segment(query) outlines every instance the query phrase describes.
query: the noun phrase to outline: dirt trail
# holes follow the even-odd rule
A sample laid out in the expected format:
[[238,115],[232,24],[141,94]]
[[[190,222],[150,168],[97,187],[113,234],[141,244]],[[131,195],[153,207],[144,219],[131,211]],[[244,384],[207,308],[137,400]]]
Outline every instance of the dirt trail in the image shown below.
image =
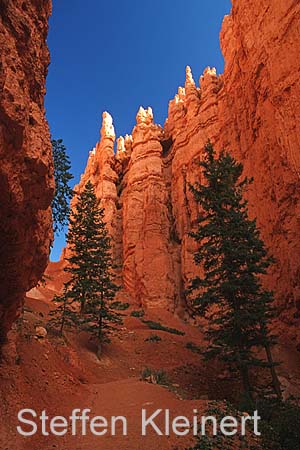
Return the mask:
[[[90,407],[93,415],[102,415],[108,418],[115,415],[121,415],[127,417],[127,436],[123,435],[123,426],[117,427],[116,436],[111,436],[109,431],[104,437],[96,437],[91,434],[80,438],[69,437],[65,439],[61,443],[63,449],[84,450],[91,450],[95,448],[103,450],[116,450],[114,449],[135,450],[145,449],[149,450],[183,448],[187,447],[188,439],[174,436],[169,437],[165,436],[159,436],[153,431],[149,430],[146,437],[141,435],[141,412],[143,407],[150,414],[159,408],[165,409],[169,408],[173,416],[184,414],[191,417],[193,412],[193,408],[197,408],[203,411],[203,402],[191,401],[185,401],[177,399],[174,394],[157,385],[146,384],[134,379],[130,379],[98,385],[91,385],[89,389],[89,397],[78,407]],[[162,413],[155,422],[164,431],[164,418]],[[48,449],[47,445],[43,448]]]
[[[11,339],[11,344],[7,351],[9,364],[1,369],[2,415],[0,419],[0,450],[7,450],[99,450],[122,449],[135,450],[144,449],[148,450],[184,448],[193,442],[192,438],[159,436],[154,432],[149,432],[146,437],[141,437],[141,408],[146,408],[149,414],[159,408],[170,409],[171,416],[182,415],[192,416],[194,407],[203,412],[207,403],[207,400],[189,400],[189,390],[197,389],[200,397],[199,371],[202,366],[199,355],[186,348],[186,343],[192,340],[197,345],[203,344],[202,334],[165,311],[152,312],[147,318],[158,321],[184,332],[184,336],[151,330],[137,318],[132,317],[127,313],[123,325],[106,348],[100,361],[97,358],[86,334],[68,334],[66,344],[50,336],[42,340],[34,339],[35,325],[45,325],[50,306],[44,291],[43,296],[39,294],[27,299],[25,317],[21,334],[15,331]],[[91,416],[100,415],[109,419],[112,415],[121,415],[126,417],[128,422],[128,436],[123,436],[121,432],[114,436],[108,434],[101,437],[92,435],[72,437],[70,433],[62,437],[42,437],[40,429],[36,436],[26,438],[20,437],[16,431],[18,411],[22,408],[33,408],[39,415],[44,408],[50,417],[57,415],[69,417],[73,409],[91,409]],[[166,371],[168,379],[166,387],[141,381],[140,374],[145,366]],[[155,333],[162,340],[155,343],[145,340]],[[156,421],[159,427],[164,424],[162,414]],[[195,374],[190,374],[191,367],[195,367]],[[206,373],[202,378],[205,384]]]
[[[146,408],[149,415],[158,408],[170,410],[171,416],[184,415],[191,418],[195,407],[201,415],[205,411],[208,399],[222,399],[239,390],[238,385],[224,376],[224,370],[216,365],[206,365],[197,352],[205,345],[201,331],[183,322],[166,311],[148,311],[144,317],[180,331],[183,335],[151,330],[141,320],[130,315],[130,310],[124,312],[124,323],[112,337],[111,345],[106,346],[100,361],[97,357],[87,334],[67,333],[66,342],[49,335],[44,339],[35,339],[35,327],[39,325],[46,326],[53,290],[39,288],[26,302],[26,310],[22,327],[12,333],[6,351],[6,364],[0,367],[0,450],[131,450],[186,449],[193,443],[192,437],[158,436],[153,430],[146,437],[141,436],[141,409]],[[73,409],[91,409],[90,416],[102,416],[107,417],[121,415],[127,417],[128,435],[123,437],[121,428],[117,429],[117,436],[111,436],[110,430],[103,436],[86,435],[73,437],[70,433],[62,437],[43,437],[39,431],[34,437],[22,438],[16,431],[18,411],[23,408],[32,408],[39,414],[45,409],[50,417],[57,415],[69,417]],[[300,393],[299,355],[286,344],[281,344],[276,351],[276,358],[285,361],[280,370],[288,388]],[[154,370],[163,369],[167,376],[166,387],[141,381],[141,372],[147,366]],[[163,426],[163,414],[155,421],[159,427]],[[147,340],[154,334],[161,339],[156,342]],[[189,347],[192,342],[194,351]]]

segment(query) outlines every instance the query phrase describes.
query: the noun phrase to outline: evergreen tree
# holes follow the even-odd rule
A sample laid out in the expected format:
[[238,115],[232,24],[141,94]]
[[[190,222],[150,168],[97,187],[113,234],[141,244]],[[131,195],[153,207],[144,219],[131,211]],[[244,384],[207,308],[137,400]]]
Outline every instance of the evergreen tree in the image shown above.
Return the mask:
[[[272,376],[272,387],[277,396],[281,397],[280,385],[275,370],[276,363],[272,360],[271,348],[276,342],[275,337],[269,333],[269,325],[274,313],[272,292],[264,289],[261,283],[261,275],[265,274],[273,259],[267,255],[267,251],[257,228],[256,221],[248,218],[247,202],[242,195],[253,180],[246,178],[241,179],[243,168],[229,153],[223,152],[217,157],[210,141],[204,149],[204,160],[200,163],[203,173],[203,182],[190,187],[200,208],[197,230],[189,234],[200,244],[194,255],[195,263],[202,266],[204,274],[191,280],[187,293],[196,314],[204,315],[209,321],[209,327],[206,335],[208,347],[205,353],[207,358],[217,357],[225,362],[232,372],[239,371],[246,395],[252,398],[252,388],[249,376],[249,369],[254,366],[268,367]],[[257,356],[259,348],[265,348],[267,361]]]
[[101,354],[102,343],[107,341],[107,330],[113,327],[110,325],[121,321],[120,314],[113,311],[111,305],[118,288],[113,282],[114,276],[112,271],[113,267],[113,262],[111,254],[111,241],[104,220],[104,209],[99,207],[92,183],[88,181],[83,191],[78,197],[75,210],[71,212],[69,231],[67,235],[67,241],[71,255],[68,259],[69,265],[64,269],[71,275],[66,287],[65,296],[78,302],[80,306],[80,314],[79,321],[82,328],[93,333],[98,342],[98,355]]
[[71,165],[70,160],[66,152],[66,149],[61,139],[57,140],[51,140],[54,165],[55,193],[52,203],[52,210],[54,233],[59,233],[68,223],[69,212],[70,212],[69,202],[72,197],[73,192],[68,183],[73,179],[73,175],[70,172]]
[[69,288],[69,281],[64,286],[63,294],[59,296],[57,295],[54,296],[53,301],[56,307],[50,313],[51,318],[49,322],[50,327],[55,329],[58,328],[59,330],[59,335],[62,336],[65,328],[70,328],[74,326],[74,324],[78,323],[78,314],[76,310],[76,306],[74,296],[73,298],[72,292]]

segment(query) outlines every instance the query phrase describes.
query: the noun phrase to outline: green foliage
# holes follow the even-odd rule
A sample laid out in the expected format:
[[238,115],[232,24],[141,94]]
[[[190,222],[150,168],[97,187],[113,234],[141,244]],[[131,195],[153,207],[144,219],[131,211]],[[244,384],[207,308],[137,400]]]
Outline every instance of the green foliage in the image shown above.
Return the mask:
[[63,294],[61,296],[55,295],[52,301],[54,302],[55,308],[48,314],[51,318],[48,323],[48,327],[50,331],[57,330],[61,337],[65,328],[72,328],[74,325],[79,323],[77,310],[76,312],[75,300],[68,289],[69,283],[65,283],[64,290]]
[[70,160],[66,152],[66,149],[61,139],[57,140],[51,140],[54,166],[55,190],[55,194],[52,203],[52,209],[54,233],[59,233],[68,223],[70,210],[69,203],[73,195],[73,192],[69,185],[70,181],[74,178],[70,171],[71,165]]
[[141,375],[141,379],[144,380],[148,379],[151,375],[153,373],[153,369],[149,368],[150,367],[146,367],[142,370]]
[[130,315],[133,317],[140,318],[144,316],[145,314],[144,310],[133,310]]
[[169,383],[168,378],[166,372],[162,369],[155,370],[148,367],[147,367],[142,371],[141,375],[141,379],[144,381],[151,382],[149,383],[155,384],[166,385]]
[[99,355],[101,351],[101,344],[107,341],[107,333],[113,328],[112,324],[121,323],[121,316],[113,310],[112,306],[114,297],[119,288],[114,284],[113,264],[111,253],[111,241],[104,220],[104,210],[98,204],[92,183],[88,181],[83,191],[78,197],[75,209],[72,211],[67,239],[71,256],[67,260],[69,264],[64,270],[70,274],[70,278],[65,285],[64,295],[59,299],[54,299],[61,302],[62,306],[58,311],[62,321],[65,316],[64,310],[70,313],[75,302],[78,310],[75,319],[72,314],[66,316],[80,326],[81,330],[88,331],[97,338]]
[[[233,374],[239,372],[246,392],[251,396],[251,387],[249,377],[249,368],[253,366],[268,367],[271,371],[274,391],[281,396],[270,349],[276,342],[275,336],[269,333],[269,323],[274,314],[272,292],[262,288],[261,277],[273,261],[269,256],[256,225],[256,221],[248,218],[247,202],[243,197],[245,190],[253,181],[242,177],[243,166],[229,154],[222,151],[218,157],[209,142],[204,149],[204,159],[200,162],[203,182],[190,187],[201,212],[198,218],[198,229],[190,234],[199,245],[194,255],[194,262],[203,268],[204,276],[197,276],[191,280],[187,290],[187,296],[192,305],[195,314],[204,315],[209,321],[209,328],[206,334],[208,345],[205,355],[208,359],[217,357],[227,364]],[[257,356],[257,350],[254,354],[254,349],[264,348],[267,354],[267,361]]]
[[146,342],[158,342],[162,340],[161,337],[155,334],[151,334],[148,338],[145,339]]
[[143,319],[142,322],[146,324],[150,329],[155,330],[159,330],[173,334],[180,335],[185,335],[185,333],[176,329],[167,327],[157,322],[151,320],[147,320]]
[[290,399],[286,401],[281,401],[269,399],[259,401],[256,407],[257,408],[262,419],[262,449],[267,450],[300,450],[300,403],[299,399]]
[[[206,433],[205,437],[201,435],[201,429],[197,438],[197,442],[195,446],[185,450],[232,450],[236,449],[255,450],[259,450],[262,448],[256,445],[256,439],[251,429],[251,425],[247,421],[246,426],[246,432],[245,436],[240,435],[232,436],[225,436],[219,430],[219,433],[215,435]],[[220,403],[213,401],[208,404],[208,407],[203,416],[214,416],[219,424],[224,417],[229,416],[237,418],[243,415],[242,412],[238,411],[233,405],[228,402]]]
[[196,353],[201,354],[202,352],[201,348],[192,342],[187,342],[186,344],[186,348],[190,350],[194,353]]
[[122,311],[127,310],[130,306],[130,304],[128,303],[123,302],[119,301],[115,301],[111,303],[111,309]]

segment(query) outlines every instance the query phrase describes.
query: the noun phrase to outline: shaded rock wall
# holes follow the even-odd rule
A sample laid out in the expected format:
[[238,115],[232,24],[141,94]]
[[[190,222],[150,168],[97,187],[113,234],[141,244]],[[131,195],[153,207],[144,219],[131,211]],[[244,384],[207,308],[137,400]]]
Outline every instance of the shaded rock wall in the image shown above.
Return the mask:
[[221,34],[221,44],[225,59],[225,72],[218,77],[214,69],[206,69],[198,84],[194,82],[191,70],[187,68],[185,85],[170,103],[168,117],[164,129],[154,124],[152,110],[140,109],[132,136],[118,139],[116,156],[113,151],[114,132],[107,145],[107,136],[102,134],[102,140],[91,155],[83,180],[90,178],[95,182],[98,194],[107,210],[107,217],[115,244],[116,259],[123,264],[123,286],[137,304],[167,307],[180,313],[184,311],[184,285],[196,270],[193,260],[194,242],[187,235],[196,223],[197,207],[188,188],[199,176],[198,162],[205,144],[209,138],[217,149],[227,147],[245,166],[245,175],[255,176],[255,182],[248,195],[251,215],[257,216],[262,235],[277,261],[266,282],[275,290],[278,303],[284,310],[288,305],[300,309],[300,162],[299,138],[300,96],[300,37],[299,33],[300,5],[297,1],[275,0],[234,0],[231,15],[225,17]]
[[54,186],[53,181],[50,137],[44,109],[45,81],[49,59],[49,55],[46,43],[48,28],[48,19],[51,12],[51,0],[36,1],[28,0],[0,0],[0,162],[0,316],[1,328],[5,333],[10,326],[22,301],[25,292],[36,284],[43,272],[48,260],[50,242],[52,238],[52,224],[50,207]]
[[[298,1],[283,0],[269,1],[264,0],[247,2],[234,0],[232,15],[225,19],[221,36],[221,41],[226,63],[224,78],[225,95],[223,95],[218,121],[223,117],[220,133],[222,144],[233,148],[237,157],[243,161],[246,173],[255,176],[255,184],[249,195],[251,210],[258,220],[263,236],[278,262],[268,282],[275,291],[278,301],[284,307],[289,304],[300,308],[300,135],[300,62],[298,57],[300,49],[300,5]],[[254,12],[253,19],[247,18],[247,9]],[[234,53],[231,47],[234,41]]]

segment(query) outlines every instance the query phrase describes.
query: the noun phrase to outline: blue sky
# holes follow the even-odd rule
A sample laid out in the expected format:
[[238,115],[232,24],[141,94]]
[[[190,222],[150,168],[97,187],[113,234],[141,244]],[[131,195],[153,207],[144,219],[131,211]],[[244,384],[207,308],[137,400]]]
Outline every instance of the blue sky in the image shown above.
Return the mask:
[[[155,121],[163,125],[167,115],[168,103],[175,94],[179,85],[183,85],[185,77],[185,66],[190,64],[196,83],[206,66],[216,66],[218,74],[223,72],[223,58],[220,51],[219,36],[223,17],[230,12],[231,5],[230,0],[203,1],[199,0],[153,0],[149,1],[125,0],[53,0],[53,12],[50,22],[48,42],[51,58],[47,82],[46,111],[53,139],[63,138],[72,162],[72,168],[75,184],[84,170],[89,152],[98,140],[102,112],[107,109],[113,117],[117,135],[123,135],[131,132],[135,122],[135,116],[140,105],[153,108]],[[64,241],[63,235],[56,238],[51,255],[51,260],[58,260]]]

